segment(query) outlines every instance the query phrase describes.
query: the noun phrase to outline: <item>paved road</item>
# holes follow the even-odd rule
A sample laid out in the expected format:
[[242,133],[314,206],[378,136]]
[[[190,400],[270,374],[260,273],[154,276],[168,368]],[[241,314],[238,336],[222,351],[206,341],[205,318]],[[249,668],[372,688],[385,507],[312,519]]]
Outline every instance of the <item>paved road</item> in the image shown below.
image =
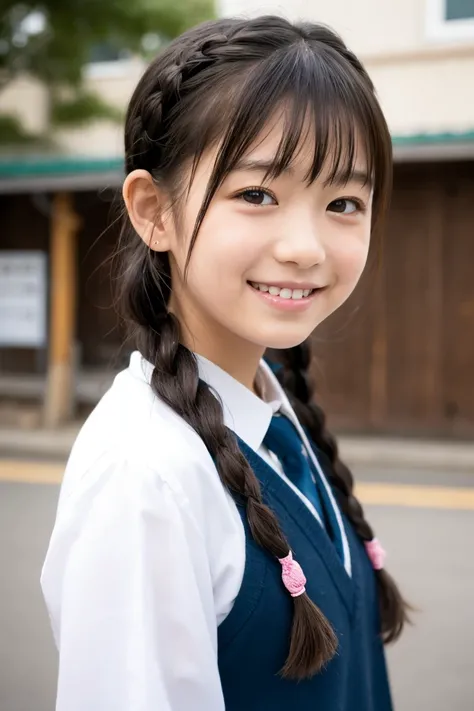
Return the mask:
[[[456,510],[456,496],[449,498],[449,506],[437,509],[425,507],[421,488],[406,505],[366,505],[367,514],[390,553],[390,570],[399,580],[411,602],[420,609],[414,627],[408,630],[401,642],[388,652],[397,711],[473,711],[474,701],[474,557],[472,549],[474,538],[474,507]],[[34,484],[6,481],[0,475],[0,582],[1,598],[0,621],[0,711],[53,711],[56,668],[56,657],[38,585],[39,574],[54,516],[58,487],[54,484]],[[469,488],[474,492],[474,477],[450,477],[418,471],[412,475],[417,485],[453,486],[453,491]],[[367,482],[412,482],[405,473],[380,471],[367,472]],[[48,478],[46,472],[37,479]]]

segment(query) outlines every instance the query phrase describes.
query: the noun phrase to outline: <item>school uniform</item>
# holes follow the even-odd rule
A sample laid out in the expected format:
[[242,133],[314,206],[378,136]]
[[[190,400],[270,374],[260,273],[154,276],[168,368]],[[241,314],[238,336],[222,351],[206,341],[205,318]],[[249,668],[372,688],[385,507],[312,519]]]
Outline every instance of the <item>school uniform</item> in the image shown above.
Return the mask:
[[[265,501],[274,510],[295,557],[305,571],[307,592],[333,625],[340,644],[335,658],[313,679],[297,683],[279,676],[288,652],[293,601],[282,583],[280,563],[253,542],[243,509],[222,486],[210,454],[197,434],[153,393],[149,384],[152,368],[138,353],[132,355],[129,368],[118,376],[80,432],[69,459],[61,491],[56,521],[42,575],[42,586],[60,656],[57,711],[267,711],[285,710],[292,704],[301,711],[391,711],[391,704],[384,656],[379,633],[378,607],[374,574],[364,548],[340,512],[311,445],[270,368],[263,361],[257,374],[262,400],[208,360],[198,357],[200,375],[222,402],[226,427],[231,429],[260,482]],[[276,416],[285,417],[297,433],[319,491],[315,502],[296,485],[282,463],[263,443]]]

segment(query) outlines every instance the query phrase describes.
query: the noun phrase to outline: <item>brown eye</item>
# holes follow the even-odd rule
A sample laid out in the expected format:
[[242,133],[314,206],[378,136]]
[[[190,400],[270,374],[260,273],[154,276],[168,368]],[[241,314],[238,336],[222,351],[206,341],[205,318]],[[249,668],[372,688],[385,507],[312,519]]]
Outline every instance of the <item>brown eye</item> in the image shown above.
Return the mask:
[[328,206],[328,210],[340,214],[353,214],[358,211],[360,211],[361,207],[355,200],[349,199],[339,199],[334,201]]
[[276,204],[275,198],[267,192],[261,189],[249,189],[242,192],[238,197],[250,204],[258,206],[265,206],[269,205]]

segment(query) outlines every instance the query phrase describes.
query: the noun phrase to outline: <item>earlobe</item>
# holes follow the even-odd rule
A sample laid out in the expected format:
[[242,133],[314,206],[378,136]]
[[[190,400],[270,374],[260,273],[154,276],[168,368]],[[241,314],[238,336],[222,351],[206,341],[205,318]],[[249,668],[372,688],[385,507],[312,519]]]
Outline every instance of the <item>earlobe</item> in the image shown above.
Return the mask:
[[149,248],[155,251],[167,251],[167,225],[168,221],[165,216],[165,210],[166,204],[165,197],[155,183],[150,173],[144,170],[136,170],[128,174],[124,182],[122,193],[126,208],[131,222],[136,232]]

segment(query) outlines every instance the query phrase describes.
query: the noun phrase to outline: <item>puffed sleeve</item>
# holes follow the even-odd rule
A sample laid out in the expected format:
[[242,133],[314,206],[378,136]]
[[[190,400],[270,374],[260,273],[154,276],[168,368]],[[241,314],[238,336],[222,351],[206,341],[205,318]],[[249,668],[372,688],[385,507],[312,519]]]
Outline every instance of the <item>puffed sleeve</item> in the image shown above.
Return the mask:
[[217,634],[211,575],[204,535],[195,522],[189,500],[155,472],[139,470],[129,462],[107,465],[105,470],[85,483],[79,501],[72,498],[62,503],[42,574],[42,584],[59,652],[57,711],[225,711],[217,664]]

